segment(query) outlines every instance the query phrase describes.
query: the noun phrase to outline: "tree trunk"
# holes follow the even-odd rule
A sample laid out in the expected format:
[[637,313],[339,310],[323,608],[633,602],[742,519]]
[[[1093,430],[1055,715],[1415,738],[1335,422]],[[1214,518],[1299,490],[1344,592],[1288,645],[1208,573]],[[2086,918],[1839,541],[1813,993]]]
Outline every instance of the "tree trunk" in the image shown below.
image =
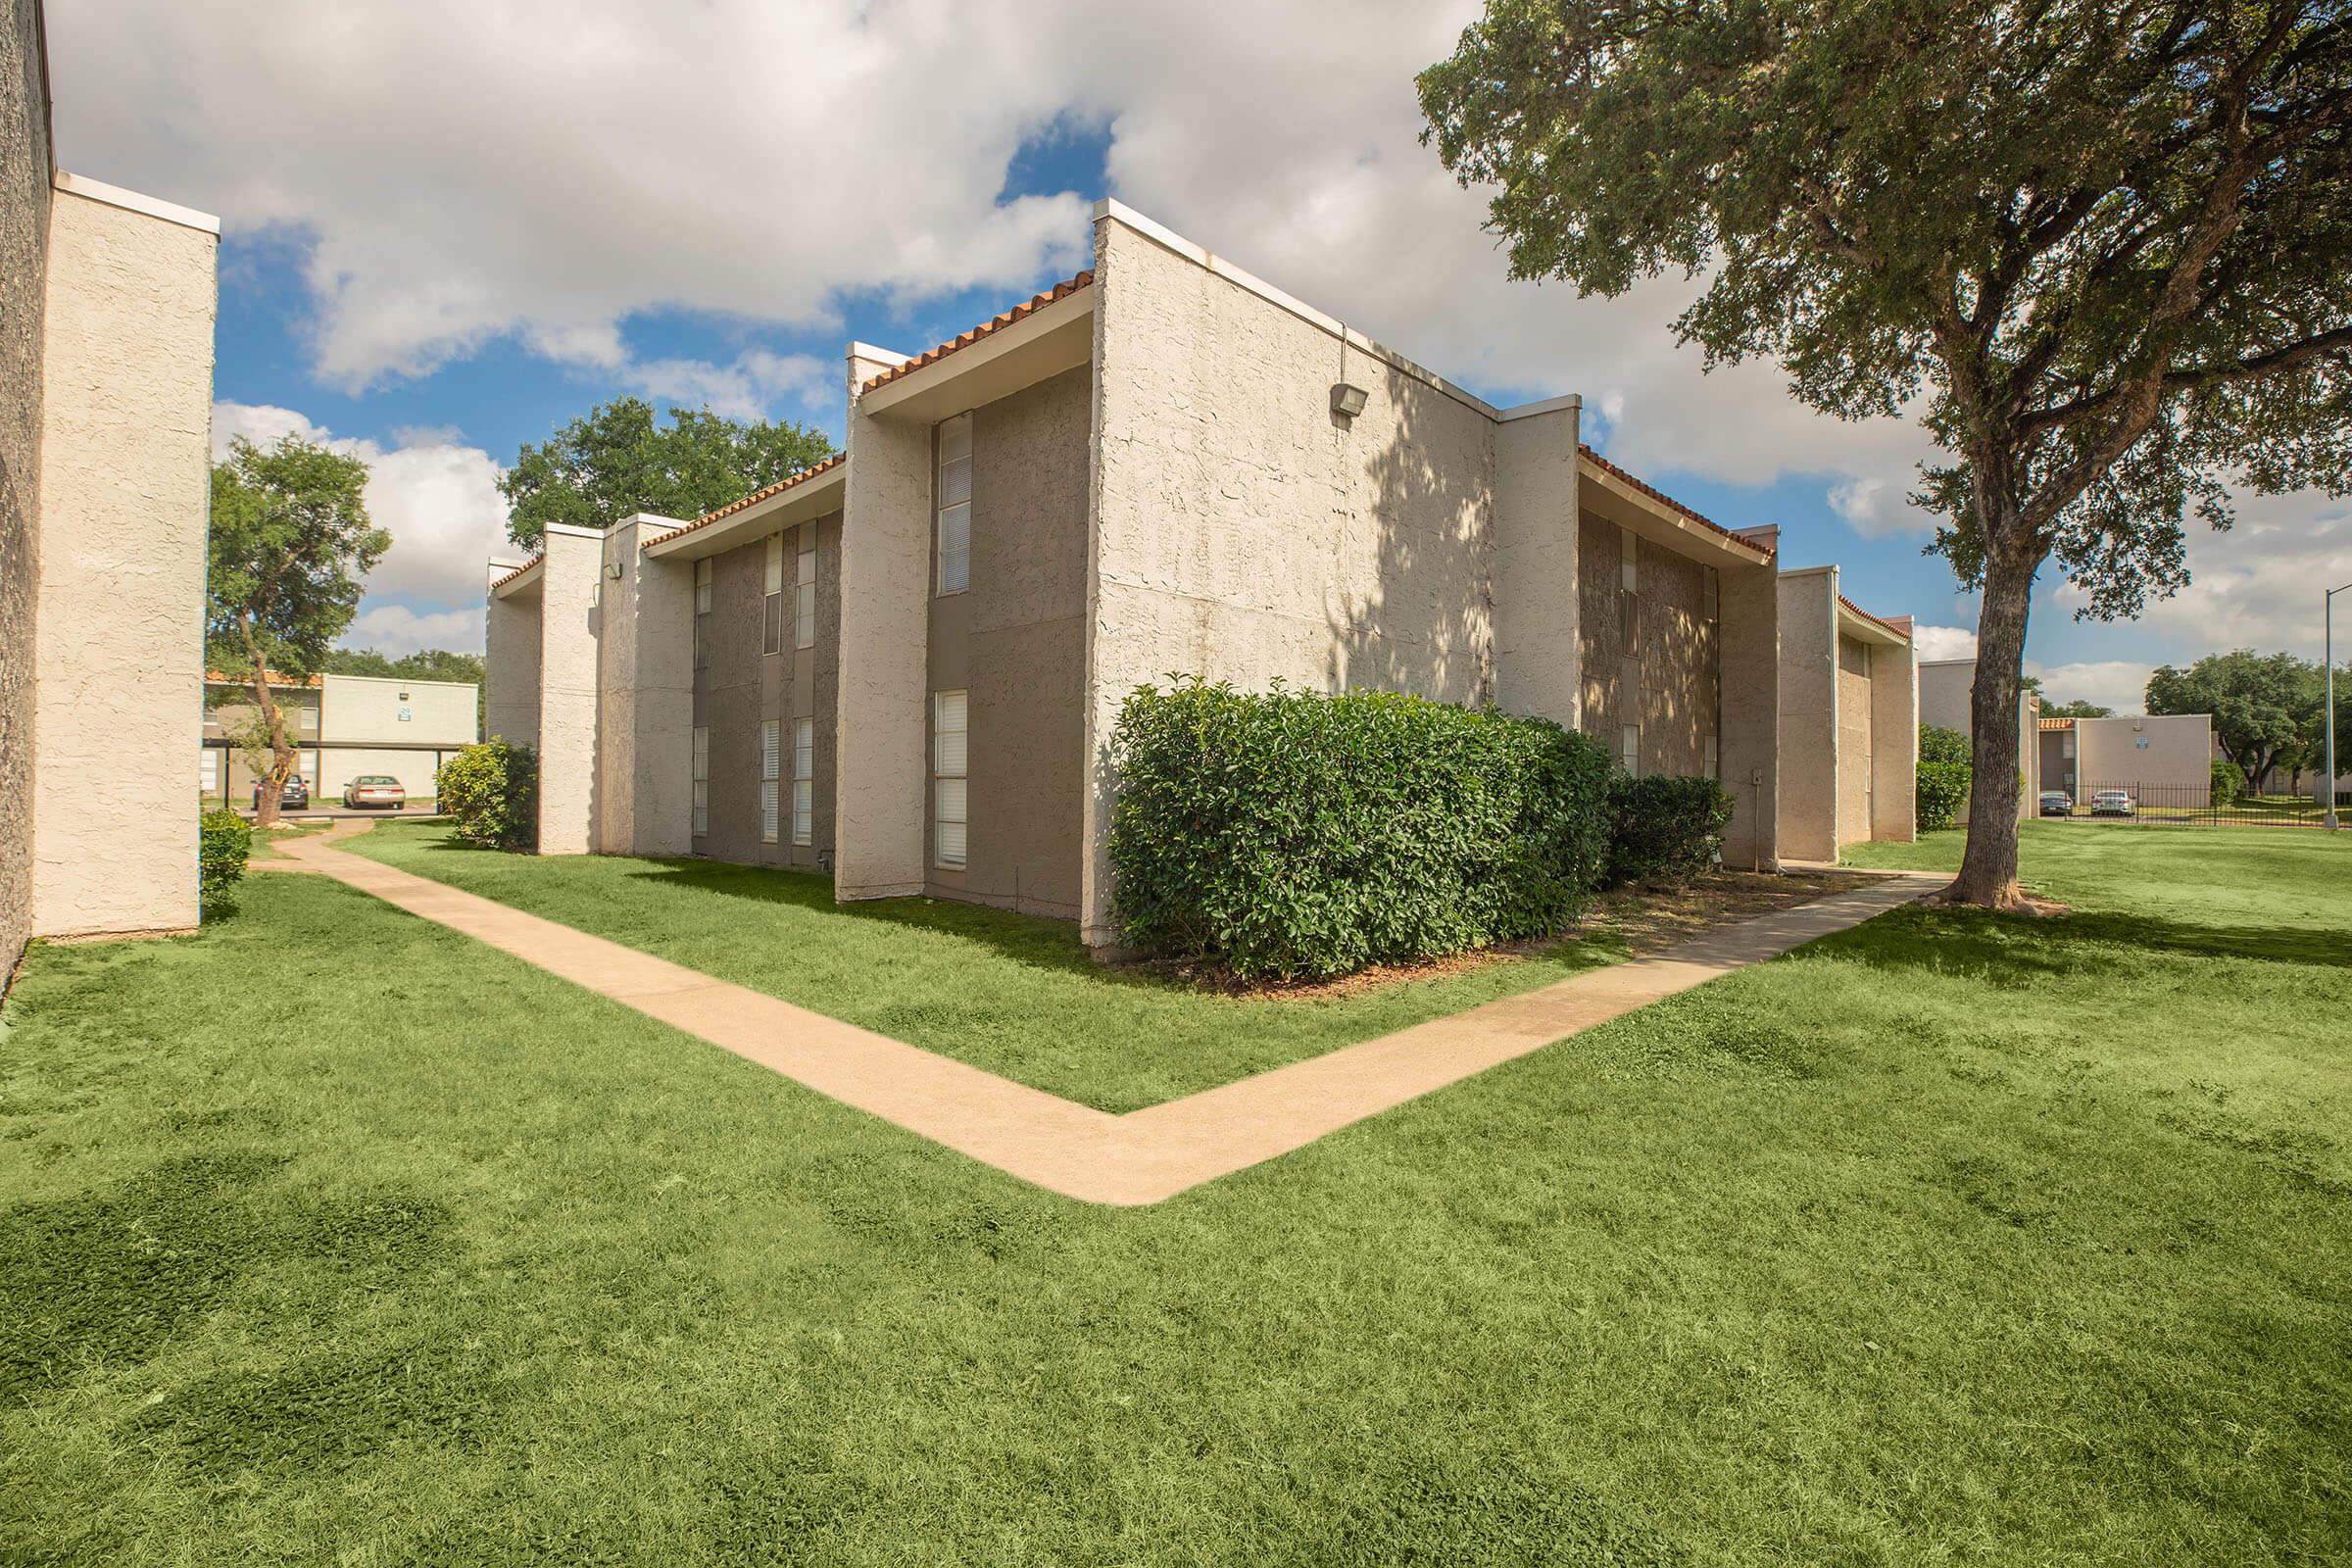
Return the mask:
[[1966,844],[1961,873],[1944,894],[1948,901],[1996,908],[2016,908],[2025,906],[2017,876],[2020,795],[2020,707],[2023,660],[2035,563],[2014,551],[1987,548],[1980,617],[1975,678],[1972,693],[1972,780]]
[[271,696],[266,663],[249,626],[243,632],[251,665],[258,711],[266,727],[271,753],[271,765],[260,783],[256,806],[255,826],[266,829],[276,825],[280,818],[280,807],[285,784],[295,765],[296,754],[287,739],[283,712]]

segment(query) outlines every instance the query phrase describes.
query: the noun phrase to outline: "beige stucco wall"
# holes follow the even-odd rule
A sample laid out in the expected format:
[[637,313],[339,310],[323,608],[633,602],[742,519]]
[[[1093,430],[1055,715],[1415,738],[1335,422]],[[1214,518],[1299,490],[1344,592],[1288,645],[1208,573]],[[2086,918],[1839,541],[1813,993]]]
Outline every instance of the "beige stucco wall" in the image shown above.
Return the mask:
[[1916,647],[1907,642],[1899,646],[1880,645],[1874,648],[1870,699],[1872,704],[1874,786],[1872,815],[1863,836],[1882,841],[1910,842],[1916,839],[1917,686]]
[[1779,846],[1782,856],[1800,860],[1834,861],[1839,849],[1838,785],[1840,771],[1839,683],[1836,662],[1838,572],[1834,565],[1783,572],[1778,580],[1780,625],[1779,801]]
[[201,731],[203,604],[218,234],[70,189],[63,175],[51,209],[45,304],[38,597],[34,642],[34,926],[37,934],[82,934],[186,928],[197,921],[195,794],[190,768]]
[[642,513],[620,520],[604,538],[604,597],[597,615],[600,668],[596,847],[602,854],[685,855],[690,850],[693,564],[645,557],[644,544],[680,526],[677,520]]
[[320,739],[327,742],[382,741],[462,746],[477,741],[478,690],[472,683],[413,681],[392,677],[342,676],[329,673],[322,678]]
[[1868,839],[1875,796],[1874,746],[1876,740],[1872,692],[1876,677],[1876,647],[1858,636],[1840,635],[1838,640],[1838,838],[1839,845]]
[[941,868],[927,837],[927,892],[1065,918],[1077,916],[1083,841],[1085,609],[1092,395],[1091,371],[1081,367],[973,411],[970,587],[930,601],[926,664],[930,691],[968,691],[966,866]]
[[928,424],[867,416],[857,401],[860,385],[895,363],[854,346],[849,362],[852,400],[847,420],[848,474],[843,529],[836,737],[836,898],[851,900],[920,893],[925,883],[926,787],[928,746],[927,623],[931,570],[931,433]]
[[2077,720],[2076,789],[2078,801],[2086,803],[2091,793],[2108,788],[2132,789],[2144,805],[2191,808],[2210,805],[2212,740],[2210,715],[2196,714]]
[[1506,712],[1547,717],[1574,729],[1581,712],[1580,654],[1579,466],[1581,404],[1572,397],[1551,408],[1503,420],[1496,431],[1494,655],[1495,703]]
[[1917,665],[1918,722],[1955,730],[1964,735],[1972,735],[1971,698],[1975,668],[1974,659],[1942,661],[1922,661]]
[[[1117,781],[1104,753],[1122,701],[1135,686],[1180,671],[1261,690],[1276,678],[1314,689],[1382,688],[1469,703],[1494,696],[1492,598],[1494,420],[1425,381],[1351,346],[1322,325],[1171,250],[1109,212],[1097,222],[1095,525],[1088,596],[1086,871],[1081,923],[1089,942],[1110,942],[1107,828]],[[1330,388],[1343,379],[1368,391],[1367,408],[1350,421],[1331,413]]]
[[[535,582],[503,596],[493,590],[486,604],[484,723],[485,737],[523,747],[536,747],[539,727],[541,632],[540,627],[540,590]],[[493,584],[511,568],[492,567]]]
[[34,684],[28,651],[34,648],[42,394],[42,344],[51,188],[46,88],[35,0],[11,0],[0,39],[0,993],[5,991],[32,925]]
[[1734,815],[1725,833],[1723,855],[1726,865],[1776,870],[1779,862],[1779,603],[1777,573],[1772,564],[1719,572],[1720,707],[1722,727],[1719,775],[1734,800]]
[[597,787],[596,762],[599,699],[599,655],[596,620],[603,562],[602,531],[553,524],[548,527],[541,572],[538,746],[540,768],[538,854],[547,855],[585,854],[594,847]]

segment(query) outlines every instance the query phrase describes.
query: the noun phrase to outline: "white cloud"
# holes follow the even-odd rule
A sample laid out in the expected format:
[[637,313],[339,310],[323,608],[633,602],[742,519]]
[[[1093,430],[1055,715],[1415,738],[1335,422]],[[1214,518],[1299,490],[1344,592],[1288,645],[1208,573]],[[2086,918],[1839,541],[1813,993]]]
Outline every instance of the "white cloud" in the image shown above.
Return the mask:
[[1970,628],[1934,625],[1914,624],[1913,638],[1918,660],[1925,662],[1943,661],[1975,658],[1977,649],[1977,633]]
[[2135,713],[2143,710],[2145,687],[2153,666],[2144,662],[2107,661],[2065,663],[2046,667],[2028,660],[2025,670],[2039,677],[2045,703],[2086,701],[2110,708],[2120,713]]
[[348,648],[370,649],[395,657],[425,650],[446,650],[470,653],[481,651],[484,645],[484,612],[479,607],[420,613],[402,605],[390,604],[363,610],[339,643]]
[[[232,437],[242,435],[264,446],[290,432],[363,460],[370,466],[366,498],[371,519],[391,534],[393,544],[368,580],[360,622],[376,613],[382,637],[427,635],[415,628],[427,625],[471,638],[470,643],[416,642],[414,646],[479,647],[481,631],[479,608],[456,612],[471,618],[463,625],[431,611],[419,616],[412,606],[464,607],[480,598],[487,558],[506,549],[506,503],[496,487],[501,467],[487,453],[445,429],[404,430],[390,449],[370,440],[338,438],[297,412],[279,407],[222,402],[214,406],[213,431],[216,456],[224,455]],[[357,623],[346,641],[355,646],[368,646]]]

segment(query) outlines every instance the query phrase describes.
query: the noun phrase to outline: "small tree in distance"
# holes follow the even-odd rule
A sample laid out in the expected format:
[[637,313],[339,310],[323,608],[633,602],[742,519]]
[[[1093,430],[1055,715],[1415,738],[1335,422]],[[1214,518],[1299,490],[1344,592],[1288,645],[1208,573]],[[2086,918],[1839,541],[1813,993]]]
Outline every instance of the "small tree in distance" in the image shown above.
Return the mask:
[[2053,557],[2099,618],[2128,616],[2185,582],[2183,515],[2228,525],[2225,474],[2257,493],[2352,488],[2352,16],[2339,0],[2051,0],[2033,6],[1961,6],[1906,0],[1492,0],[1451,57],[1421,74],[1421,99],[1444,163],[1466,183],[1493,185],[1492,226],[1507,240],[1514,276],[1562,279],[1608,296],[1670,269],[1708,276],[1707,290],[1676,324],[1714,364],[1770,354],[1805,404],[1849,418],[1916,412],[1952,462],[1929,469],[1915,502],[1942,517],[1935,547],[1982,596],[1972,717],[1976,792],[1956,901],[2017,906],[2017,710],[2033,583]]
[[732,419],[708,410],[669,409],[670,424],[659,424],[653,408],[638,398],[623,397],[601,405],[554,432],[544,444],[525,444],[498,483],[510,507],[509,537],[525,548],[538,548],[550,521],[600,529],[638,511],[691,519],[820,462],[833,452],[829,438],[812,427],[782,421]]
[[389,548],[390,536],[370,523],[363,496],[368,470],[364,462],[289,434],[266,450],[239,436],[227,458],[213,468],[206,609],[207,662],[249,683],[256,702],[253,723],[271,760],[260,785],[257,825],[272,826],[298,753],[272,690],[273,675],[303,680],[320,669],[333,640],[349,626],[363,591],[362,580]]

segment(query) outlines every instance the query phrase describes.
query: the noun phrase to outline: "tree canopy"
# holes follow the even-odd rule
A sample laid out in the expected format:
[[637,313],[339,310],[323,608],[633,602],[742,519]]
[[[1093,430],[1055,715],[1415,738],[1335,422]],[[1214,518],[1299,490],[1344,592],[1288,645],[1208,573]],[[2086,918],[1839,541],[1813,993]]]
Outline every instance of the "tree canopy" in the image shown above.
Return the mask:
[[2045,703],[2040,710],[2041,716],[2071,718],[2102,718],[2114,716],[2114,710],[2107,707],[2079,699],[2058,703]]
[[[2211,713],[2217,742],[2243,778],[2249,793],[2275,768],[2300,770],[2324,765],[2325,681],[2321,665],[2285,653],[2263,655],[2242,649],[2202,657],[2184,669],[2166,664],[2154,670],[2146,688],[2146,707],[2151,714]],[[2339,710],[2338,749],[2352,752],[2352,731],[2344,727],[2352,712]],[[2352,683],[2338,677],[2339,710],[2352,706]]]
[[811,427],[787,421],[736,420],[706,410],[670,409],[668,424],[660,423],[651,405],[625,396],[603,404],[556,431],[541,445],[526,444],[498,483],[510,506],[509,535],[517,544],[537,549],[549,522],[603,529],[618,518],[641,511],[690,520],[825,459],[834,450],[828,437]]
[[396,659],[373,650],[331,649],[320,668],[330,674],[482,684],[485,680],[485,661],[482,655],[441,650],[418,651]]
[[1915,502],[1942,518],[1935,546],[1983,596],[1972,717],[1980,798],[1955,897],[2007,904],[2015,894],[2016,703],[2034,573],[2054,557],[2096,617],[2126,616],[2185,582],[2183,518],[2228,524],[2228,481],[2261,492],[2352,488],[2352,17],[2338,0],[2051,0],[2032,7],[1959,7],[1920,0],[1492,0],[1452,55],[1419,78],[1432,140],[1463,182],[1493,186],[1492,226],[1506,240],[1513,273],[1612,295],[1664,270],[1705,276],[1706,289],[1676,324],[1715,364],[1768,354],[1805,404],[1844,417],[1910,414],[1952,459],[1927,470]]

